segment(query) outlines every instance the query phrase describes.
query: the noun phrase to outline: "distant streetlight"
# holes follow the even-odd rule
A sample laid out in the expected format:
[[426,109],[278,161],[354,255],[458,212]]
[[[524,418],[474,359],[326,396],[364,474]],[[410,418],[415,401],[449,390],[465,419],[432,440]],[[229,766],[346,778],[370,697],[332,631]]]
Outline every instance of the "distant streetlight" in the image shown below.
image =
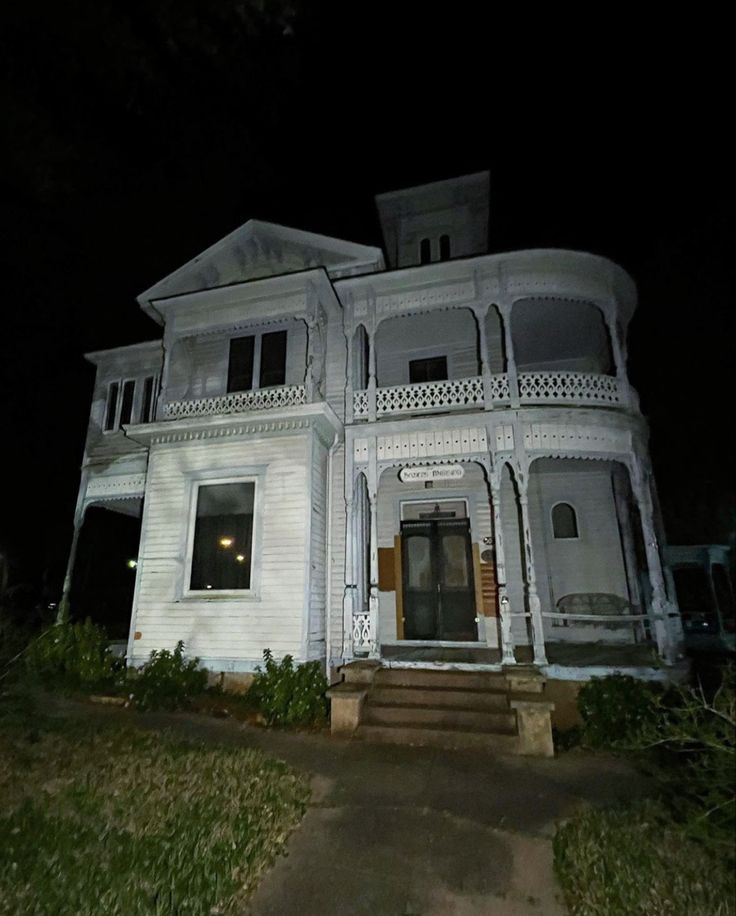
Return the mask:
[[126,564],[129,569],[136,569],[139,562],[135,559],[128,559]]
[[224,548],[230,548],[234,542],[234,538],[230,536],[221,536],[219,539],[219,545]]

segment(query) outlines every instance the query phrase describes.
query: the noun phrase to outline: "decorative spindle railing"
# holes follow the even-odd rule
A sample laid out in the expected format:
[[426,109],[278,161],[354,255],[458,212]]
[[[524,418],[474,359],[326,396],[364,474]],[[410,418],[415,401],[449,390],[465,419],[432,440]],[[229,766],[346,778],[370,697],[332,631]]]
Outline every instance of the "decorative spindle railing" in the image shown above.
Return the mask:
[[[625,403],[616,378],[601,374],[560,371],[520,373],[518,377],[519,403],[523,405],[542,404],[563,404],[577,406],[619,406]],[[481,375],[467,378],[378,388],[376,392],[376,417],[478,408],[486,407],[483,380]],[[511,391],[508,377],[506,373],[491,375],[490,380],[490,394],[493,407],[508,406],[511,401]],[[353,411],[355,419],[368,419],[370,410],[368,390],[359,390],[353,394]]]
[[305,385],[282,386],[228,394],[214,397],[164,402],[162,411],[163,419],[179,419],[198,416],[232,414],[254,410],[266,410],[304,404],[306,403]]

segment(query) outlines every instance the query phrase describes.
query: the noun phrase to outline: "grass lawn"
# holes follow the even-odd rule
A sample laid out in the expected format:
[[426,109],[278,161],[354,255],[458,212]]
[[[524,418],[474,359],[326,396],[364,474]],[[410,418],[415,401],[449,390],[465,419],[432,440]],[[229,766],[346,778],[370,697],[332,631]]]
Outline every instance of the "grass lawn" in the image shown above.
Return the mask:
[[734,916],[736,912],[736,877],[727,860],[718,858],[697,843],[687,838],[659,804],[650,801],[628,808],[588,811],[559,828],[554,840],[555,866],[571,916]]
[[253,750],[185,742],[163,734],[143,733],[131,727],[101,726],[39,716],[28,696],[20,692],[0,697],[0,914],[197,914],[238,912],[262,873],[282,850],[289,834],[302,817],[310,794],[306,779],[282,763]]

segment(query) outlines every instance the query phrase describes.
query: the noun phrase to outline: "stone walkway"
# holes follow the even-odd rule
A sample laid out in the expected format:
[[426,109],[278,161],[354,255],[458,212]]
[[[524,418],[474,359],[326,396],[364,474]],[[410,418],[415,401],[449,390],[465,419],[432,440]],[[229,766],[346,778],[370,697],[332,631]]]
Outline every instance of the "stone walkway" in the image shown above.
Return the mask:
[[586,803],[607,803],[631,797],[642,785],[623,762],[608,757],[567,754],[555,760],[497,757],[475,752],[375,745],[333,739],[327,735],[273,732],[231,721],[191,715],[136,714],[75,704],[75,712],[86,709],[85,715],[126,718],[141,728],[168,728],[189,737],[256,747],[312,775],[313,799],[306,816],[289,841],[288,852],[264,878],[251,901],[249,913],[309,916],[368,914],[375,916],[477,916],[557,916],[565,913],[553,873],[551,841],[557,820],[569,816]]

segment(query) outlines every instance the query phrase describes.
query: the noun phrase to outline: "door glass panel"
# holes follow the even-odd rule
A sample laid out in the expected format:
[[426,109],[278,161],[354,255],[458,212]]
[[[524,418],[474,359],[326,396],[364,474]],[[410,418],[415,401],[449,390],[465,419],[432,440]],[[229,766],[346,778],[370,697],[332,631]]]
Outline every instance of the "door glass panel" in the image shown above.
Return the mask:
[[467,587],[469,583],[466,543],[465,535],[445,535],[442,539],[442,554],[444,578],[444,585],[451,587]]
[[413,536],[408,539],[407,548],[407,554],[409,574],[409,587],[413,589],[430,589],[432,585],[432,570],[431,565],[430,542],[429,538],[420,536]]

